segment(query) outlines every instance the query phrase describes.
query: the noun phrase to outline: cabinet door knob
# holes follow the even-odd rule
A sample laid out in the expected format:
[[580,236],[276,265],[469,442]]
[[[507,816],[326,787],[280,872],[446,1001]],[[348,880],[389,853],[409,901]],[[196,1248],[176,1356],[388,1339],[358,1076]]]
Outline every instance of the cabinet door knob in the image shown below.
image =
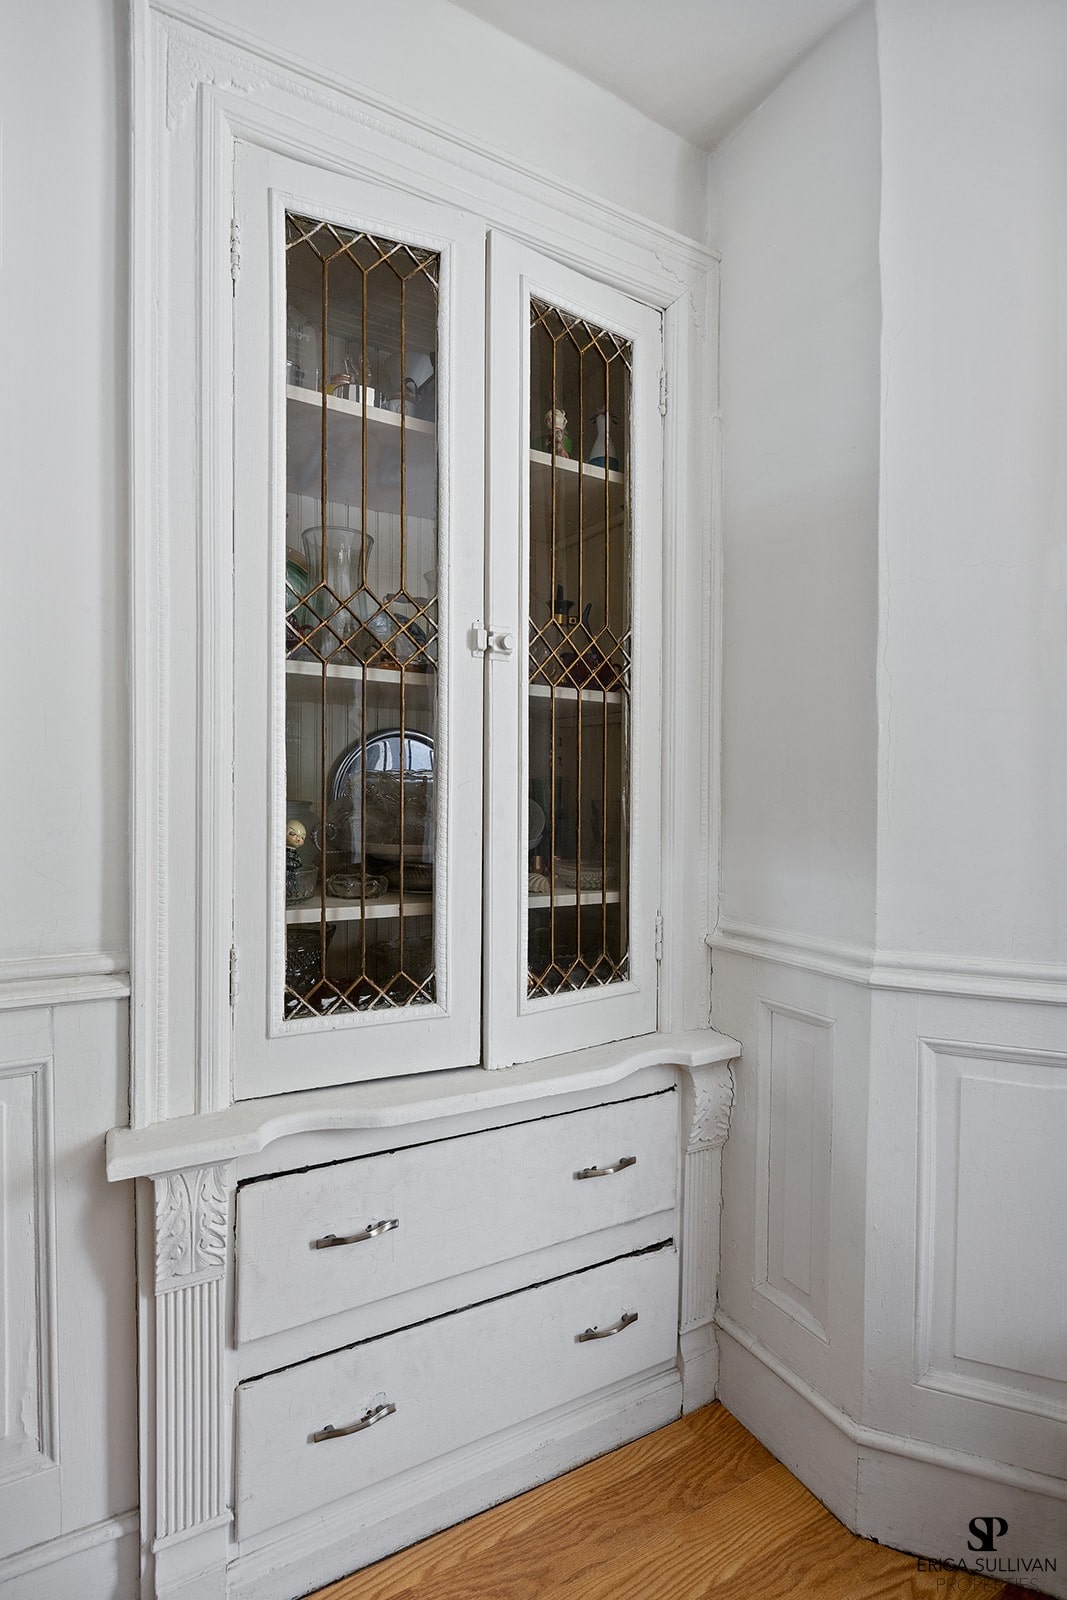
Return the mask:
[[639,1314],[635,1311],[623,1314],[617,1322],[602,1329],[594,1328],[588,1328],[576,1336],[576,1342],[583,1342],[608,1338],[617,1334],[636,1323]]
[[635,1165],[638,1157],[632,1155],[623,1157],[611,1164],[600,1166],[593,1166],[577,1171],[574,1175],[575,1179],[580,1180],[601,1177],[613,1174]]
[[371,1427],[396,1412],[396,1404],[387,1402],[368,1411],[359,1421],[339,1429],[330,1424],[310,1436],[309,1442],[316,1443],[345,1437]]
[[362,1230],[346,1236],[329,1234],[311,1242],[311,1249],[322,1249],[339,1247],[369,1240],[399,1227],[399,1218],[376,1220]]

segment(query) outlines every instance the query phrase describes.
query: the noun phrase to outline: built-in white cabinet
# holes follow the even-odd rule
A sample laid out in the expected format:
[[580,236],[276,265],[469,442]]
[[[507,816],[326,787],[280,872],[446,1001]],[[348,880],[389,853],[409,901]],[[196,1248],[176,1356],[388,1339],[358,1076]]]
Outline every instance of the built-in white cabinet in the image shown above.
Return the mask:
[[135,823],[131,1118],[109,1137],[109,1177],[141,1182],[141,1528],[146,1597],[286,1600],[711,1399],[719,1153],[728,1126],[734,1042],[708,1030],[707,911],[714,874],[713,733],[714,262],[697,247],[445,137],[146,0],[134,7],[132,408]]
[[494,1067],[655,1029],[659,865],[659,645],[662,532],[662,313],[487,228],[486,220],[241,141],[234,148],[234,215],[241,256],[234,298],[234,1024],[232,1074],[237,1099],[381,1075],[478,1064]]

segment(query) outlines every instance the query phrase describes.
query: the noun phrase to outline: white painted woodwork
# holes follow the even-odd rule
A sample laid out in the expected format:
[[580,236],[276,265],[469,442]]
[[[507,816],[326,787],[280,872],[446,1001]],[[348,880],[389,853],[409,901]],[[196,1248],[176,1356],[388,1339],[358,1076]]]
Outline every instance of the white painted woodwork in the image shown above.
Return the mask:
[[[957,1246],[953,1354],[959,1359],[999,1367],[1015,1375],[1025,1375],[1067,1384],[1067,1289],[1058,1275],[1038,1270],[1032,1241],[1039,1239],[1042,1256],[1053,1261],[1067,1261],[1067,1164],[1063,1159],[1062,1134],[1067,1121],[1067,1059],[1059,1061],[1060,1083],[989,1081],[964,1077],[960,1084],[958,1151],[960,1165],[955,1203]],[[991,1193],[988,1174],[998,1170],[1005,1186]],[[996,1293],[990,1294],[991,1271],[996,1275]]]
[[827,1336],[832,1138],[832,1098],[834,1071],[833,1020],[766,1003],[761,1021],[766,1034],[769,1063],[769,1102],[761,1144],[761,1192],[766,1183],[766,1200],[759,1215],[761,1271],[757,1280],[759,1292],[822,1339]]
[[156,1494],[156,1542],[223,1518],[228,1504],[228,1432],[222,1367],[226,1333],[224,1276],[230,1232],[228,1179],[225,1167],[217,1166],[163,1176],[155,1184],[155,1369],[167,1379],[157,1387]]
[[[664,1087],[674,1075],[661,1069],[672,1068],[689,1073],[734,1059],[738,1042],[709,1028],[685,1033],[656,1035],[529,1062],[491,1078],[477,1067],[446,1074],[417,1075],[241,1103],[215,1115],[172,1120],[147,1129],[112,1129],[107,1139],[108,1173],[113,1182],[231,1159],[256,1157],[280,1140],[320,1130],[410,1130],[448,1118],[487,1117],[495,1120],[504,1107],[515,1120],[554,1111],[563,1097],[586,1095],[586,1103],[619,1098],[618,1087],[644,1072],[640,1088]],[[258,1168],[259,1173],[273,1169],[269,1155]]]
[[[79,977],[43,981],[52,1003],[31,1005],[19,979],[22,1002],[0,1013],[0,1582],[20,1599],[45,1592],[47,1569],[84,1575],[87,1593],[108,1594],[107,1574],[130,1574],[136,1567],[136,1469],[135,1320],[131,1192],[108,1186],[100,1158],[105,1131],[121,1112],[115,1061],[122,1059],[127,1024],[126,1007],[110,997],[85,1001]],[[60,1001],[56,996],[61,981],[70,986]]]
[[679,1364],[683,1380],[683,1411],[690,1411],[715,1399],[718,1382],[718,1348],[713,1325],[717,1296],[722,1147],[728,1135],[735,1088],[730,1070],[724,1063],[692,1071],[683,1081],[681,1264]]
[[[1067,1312],[1061,1275],[1047,1271],[1046,1260],[1062,1258],[1065,1247],[1063,1135],[1067,1125],[1067,1055],[930,1039],[920,1046],[920,1116],[917,1377],[924,1387],[1067,1420]],[[992,1171],[1004,1181],[992,1186]]]
[[[481,431],[469,421],[484,412],[484,226],[474,217],[240,140],[234,144],[235,210],[241,225],[242,267],[234,302],[235,550],[235,741],[233,794],[221,792],[216,803],[233,810],[235,841],[234,938],[240,975],[234,1014],[233,1093],[238,1100],[335,1082],[468,1065],[481,1057],[479,962],[460,958],[480,917],[482,872],[480,828],[482,751],[482,661],[467,648],[467,633],[483,602]],[[287,676],[280,660],[286,540],[286,489],[301,490],[287,478],[287,460],[314,453],[311,432],[292,427],[293,418],[317,421],[321,413],[292,399],[271,408],[285,360],[284,219],[287,209],[440,252],[436,433],[415,430],[413,515],[425,518],[436,496],[439,626],[434,763],[437,821],[434,896],[436,1003],[292,1022],[282,1021],[287,915],[284,904],[285,708]],[[375,412],[368,421],[368,503],[381,512],[398,509],[376,497],[371,458],[377,436],[396,431]],[[327,414],[339,424],[338,444],[352,445],[357,408],[339,400]],[[360,500],[360,460],[335,488],[337,499]],[[264,596],[274,597],[268,617]]]
[[[246,1341],[466,1272],[659,1212],[670,1235],[677,1190],[678,1096],[669,1093],[509,1127],[245,1185],[238,1196],[236,1310],[238,1340]],[[315,1248],[315,1240],[357,1234],[384,1220],[399,1226],[350,1244]],[[578,1178],[579,1172],[632,1159],[633,1164],[597,1177]]]
[[[608,986],[527,999],[528,783],[513,776],[529,772],[529,691],[527,651],[487,664],[487,746],[494,758],[488,772],[484,928],[487,965],[484,1064],[494,1067],[654,1030],[657,1018],[655,920],[659,907],[660,790],[658,780],[661,689],[659,677],[662,555],[663,445],[658,396],[664,346],[659,312],[565,267],[514,239],[495,232],[490,241],[489,306],[489,454],[487,568],[487,603],[493,626],[506,627],[523,641],[536,597],[529,594],[531,476],[552,459],[527,447],[537,419],[530,416],[530,301],[535,297],[628,339],[632,347],[629,483],[632,669],[627,747],[629,851],[628,979]],[[578,461],[565,462],[561,481],[578,489]],[[558,513],[565,520],[568,488],[556,492]]]
[[[237,1534],[240,1539],[278,1529],[291,1517],[368,1488],[417,1463],[426,1462],[639,1373],[674,1363],[677,1334],[676,1305],[677,1255],[667,1248],[617,1261],[241,1385],[237,1399]],[[387,1403],[397,1410],[363,1432],[315,1443],[310,1436],[331,1424],[342,1429]],[[579,1341],[584,1330],[608,1328],[636,1312],[637,1319],[610,1337]]]
[[0,1556],[51,1536],[59,1527],[58,1373],[55,1292],[56,1252],[53,1205],[55,1174],[52,1116],[54,1077],[50,1032],[45,1015],[29,1026],[24,1016],[6,1017],[0,1040],[0,1278],[3,1291],[3,1313],[0,1317],[0,1506],[3,1510]]
[[[137,124],[154,131],[135,163],[135,426],[138,473],[135,597],[144,712],[135,719],[138,806],[136,951],[145,992],[136,1010],[134,1124],[221,1110],[233,1094],[261,1094],[321,1082],[488,1057],[469,1033],[478,1024],[460,994],[477,978],[472,925],[460,913],[478,886],[485,849],[468,819],[478,812],[478,698],[468,687],[485,669],[452,637],[453,696],[442,708],[443,745],[456,740],[453,787],[436,895],[453,920],[441,929],[442,1004],[423,1016],[311,1020],[270,1041],[260,924],[231,880],[254,886],[265,915],[264,775],[271,737],[262,723],[263,672],[232,669],[234,637],[245,664],[263,655],[264,527],[277,542],[279,520],[261,469],[267,442],[277,453],[280,415],[264,424],[272,337],[265,238],[270,214],[256,202],[230,232],[233,167],[296,173],[289,190],[368,223],[449,243],[449,300],[442,336],[453,360],[454,416],[441,418],[443,507],[456,600],[446,633],[458,621],[466,574],[481,567],[479,533],[484,517],[480,400],[472,401],[486,341],[484,307],[474,291],[489,229],[519,236],[587,284],[604,284],[662,321],[676,408],[666,411],[663,497],[674,513],[668,540],[647,540],[649,638],[659,612],[658,571],[666,570],[664,679],[708,699],[693,662],[708,659],[708,617],[698,601],[707,565],[702,543],[689,549],[674,530],[708,528],[707,482],[691,450],[691,420],[708,392],[713,259],[701,249],[577,192],[572,196],[422,127],[310,66],[299,71],[218,23],[203,28],[146,4],[136,10]],[[658,772],[674,826],[659,842],[660,899],[672,915],[660,977],[663,1019],[671,1027],[706,1023],[706,864],[694,861],[696,829],[709,821],[710,711],[667,764],[662,761],[655,650],[645,672],[645,816],[656,811]],[[596,994],[573,1007],[576,1036],[527,1043],[525,1056],[654,1026],[655,973],[644,949],[641,1022],[590,1024]],[[256,1070],[234,1042],[228,998],[233,906],[250,920],[237,939],[237,1027],[264,1044]],[[236,326],[237,385],[252,388],[246,432],[231,433],[230,326]],[[230,502],[247,475],[251,491],[237,493],[237,552],[253,552],[248,582],[230,570]],[[272,906],[271,963],[278,970],[283,914]],[[249,792],[228,812],[230,771]],[[375,1039],[353,1058],[348,1031]],[[660,471],[658,447],[649,456],[646,484]],[[435,1052],[432,1025],[452,1045]],[[652,851],[658,836],[651,828],[638,835]]]

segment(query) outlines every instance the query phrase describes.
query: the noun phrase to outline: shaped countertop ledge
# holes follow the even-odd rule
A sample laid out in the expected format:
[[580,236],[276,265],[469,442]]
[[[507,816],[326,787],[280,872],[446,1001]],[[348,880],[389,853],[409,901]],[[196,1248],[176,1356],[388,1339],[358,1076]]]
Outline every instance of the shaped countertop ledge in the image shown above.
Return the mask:
[[611,1085],[647,1067],[666,1065],[695,1069],[741,1057],[739,1042],[709,1028],[683,1032],[652,1035],[552,1056],[498,1070],[470,1067],[319,1089],[237,1103],[221,1111],[175,1118],[140,1128],[111,1129],[106,1142],[108,1180],[121,1181],[216,1163],[258,1153],[273,1142],[300,1133],[397,1127]]

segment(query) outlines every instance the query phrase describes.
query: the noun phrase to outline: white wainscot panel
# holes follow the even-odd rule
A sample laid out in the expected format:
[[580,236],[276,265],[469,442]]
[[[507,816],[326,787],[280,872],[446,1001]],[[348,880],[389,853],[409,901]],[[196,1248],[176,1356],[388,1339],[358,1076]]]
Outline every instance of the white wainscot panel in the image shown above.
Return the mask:
[[48,1027],[15,1015],[0,1018],[0,1557],[56,1534],[59,1525],[58,1468],[56,1458],[56,1370],[54,1340],[54,1242],[52,1222],[53,1171],[51,1042]]
[[926,1040],[921,1045],[918,1367],[922,1386],[1067,1421],[1067,1293],[1063,1271],[1067,1241],[1067,1055]]
[[826,1341],[829,1241],[834,1023],[831,1019],[764,1001],[761,1005],[760,1040],[768,1088],[761,1111],[760,1145],[761,1169],[758,1256],[761,1270],[757,1291],[818,1337]]

